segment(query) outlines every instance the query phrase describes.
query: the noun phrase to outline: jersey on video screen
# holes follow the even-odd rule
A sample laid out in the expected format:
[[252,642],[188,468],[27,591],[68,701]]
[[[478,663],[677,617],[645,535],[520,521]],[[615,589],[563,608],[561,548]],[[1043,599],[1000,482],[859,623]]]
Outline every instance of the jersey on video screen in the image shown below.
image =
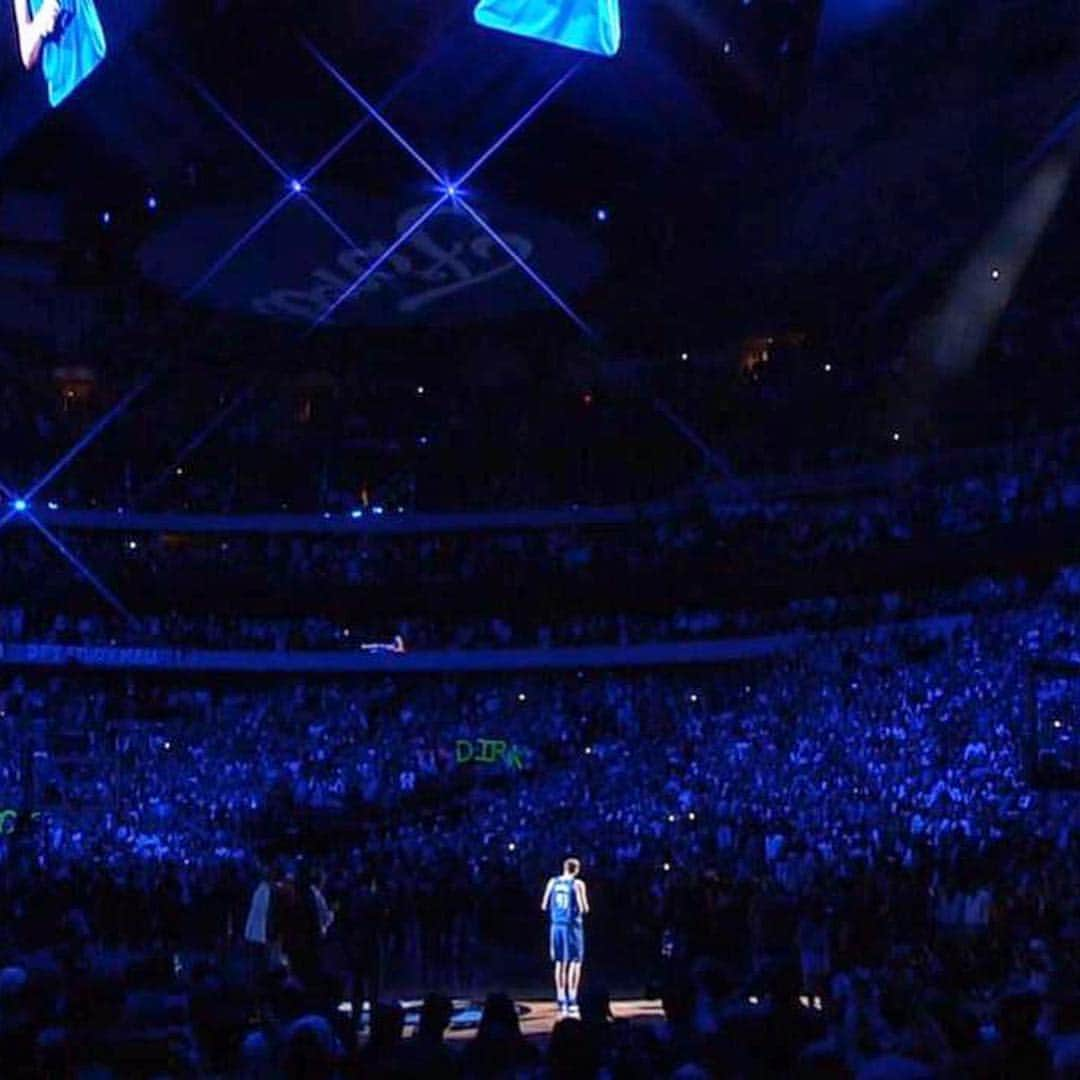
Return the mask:
[[619,0],[480,0],[473,12],[475,21],[482,26],[571,48],[610,57],[618,52],[621,36]]
[[[106,55],[106,43],[104,31],[93,0],[62,0],[63,11],[56,32],[45,42],[41,62],[47,86],[49,102],[52,107],[60,105],[98,66]],[[31,11],[35,16],[44,0],[30,0]]]

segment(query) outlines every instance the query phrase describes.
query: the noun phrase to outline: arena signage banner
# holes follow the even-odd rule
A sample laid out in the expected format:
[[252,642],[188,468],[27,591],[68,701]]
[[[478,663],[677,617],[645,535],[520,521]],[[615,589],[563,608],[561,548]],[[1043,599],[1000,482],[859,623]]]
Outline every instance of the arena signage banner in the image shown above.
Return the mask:
[[[340,235],[317,217],[300,197],[290,203],[228,261],[193,292],[193,301],[270,318],[312,323],[344,294],[348,294],[329,320],[334,325],[365,324],[382,325],[455,324],[504,317],[549,306],[551,302],[522,271],[508,252],[470,217],[449,205],[426,221],[353,292],[353,284],[430,207],[430,201],[394,207],[359,195],[319,191],[319,203],[340,227]],[[193,210],[149,240],[140,253],[142,270],[154,282],[182,295],[192,289],[260,215],[258,206],[231,206]],[[535,268],[563,296],[572,297],[600,276],[604,265],[602,249],[587,232],[526,209],[483,205],[483,212],[511,252]]]

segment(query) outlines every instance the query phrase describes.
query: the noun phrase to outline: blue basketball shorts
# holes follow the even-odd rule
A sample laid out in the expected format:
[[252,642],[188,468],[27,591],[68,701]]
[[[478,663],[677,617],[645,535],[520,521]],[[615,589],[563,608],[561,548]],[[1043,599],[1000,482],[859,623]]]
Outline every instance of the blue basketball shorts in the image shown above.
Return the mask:
[[579,925],[568,924],[564,925],[552,925],[550,929],[550,955],[553,963],[568,963],[572,962],[581,963],[584,958],[585,945],[583,927]]

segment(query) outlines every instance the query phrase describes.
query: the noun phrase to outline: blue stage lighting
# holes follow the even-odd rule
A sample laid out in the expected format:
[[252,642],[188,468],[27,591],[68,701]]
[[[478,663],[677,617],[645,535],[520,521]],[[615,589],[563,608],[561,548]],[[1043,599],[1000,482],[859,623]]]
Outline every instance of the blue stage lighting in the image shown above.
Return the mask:
[[314,329],[321,325],[344,303],[349,300],[362,285],[390,258],[448,201],[444,194],[438,199],[422,214],[391,244],[376,258],[368,266],[352,284],[331,303],[313,323],[311,329]]
[[158,201],[155,195],[150,195],[147,200],[147,208],[151,211],[155,211],[158,207]]
[[[17,515],[24,515],[26,519],[107,601],[130,621],[134,623],[134,619],[115,596],[75,554],[37,518],[30,508],[30,502],[37,493],[54,479],[99,436],[108,425],[126,410],[137,395],[147,386],[153,376],[147,376],[105,414],[23,495],[18,496],[0,481],[0,491],[9,498],[11,508],[0,520],[0,529]],[[58,509],[57,503],[49,501],[49,509]]]
[[39,532],[72,566],[102,597],[131,623],[135,625],[135,619],[117,598],[91,570],[53,533],[42,524],[33,514],[28,512],[26,518]]
[[355,135],[364,124],[355,125],[302,178],[292,177],[254,137],[224,107],[200,82],[196,87],[202,97],[243,140],[285,183],[286,192],[263,214],[233,244],[185,293],[185,299],[193,296],[212,278],[295,197],[300,195],[335,232],[354,248],[357,244],[307,193],[307,184]]
[[497,139],[474,162],[456,181],[459,191],[466,182],[548,102],[581,68],[583,61],[577,61],[557,80]]
[[587,336],[594,336],[592,330],[574,311],[540,276],[486,221],[471,205],[463,201],[459,203],[466,212],[518,266],[556,306],[560,308]]
[[312,46],[308,46],[315,58],[338,84],[363,107],[369,116],[387,132],[442,188],[445,184],[438,172],[408,140],[358,91],[326,57]]
[[449,181],[439,174],[425,158],[319,51],[309,44],[308,48],[319,63],[414,160],[437,181],[439,196],[396,240],[365,268],[358,278],[315,319],[310,329],[317,329],[370,278],[372,274],[436,213],[446,204],[451,202],[469,215],[547,296],[557,306],[587,335],[592,336],[592,331],[554,291],[481,216],[462,196],[464,185],[516,132],[520,130],[581,67],[581,62],[575,63],[546,90],[502,135],[491,144],[456,181]]
[[601,207],[595,211],[595,220],[600,223],[606,223],[608,219],[608,212],[605,208]]
[[101,222],[104,226],[108,226],[111,222],[111,213],[108,211],[104,211],[101,215]]

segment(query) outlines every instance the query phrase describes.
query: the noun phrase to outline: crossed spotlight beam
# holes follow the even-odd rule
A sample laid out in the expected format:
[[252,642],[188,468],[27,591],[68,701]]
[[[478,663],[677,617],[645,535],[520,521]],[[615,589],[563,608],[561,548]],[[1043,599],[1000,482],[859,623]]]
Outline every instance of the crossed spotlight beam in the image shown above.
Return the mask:
[[112,607],[133,625],[138,622],[114,594],[88,566],[54,533],[33,513],[32,500],[95,441],[109,424],[121,415],[149,384],[151,376],[142,380],[95,422],[85,434],[24,492],[20,494],[0,480],[0,492],[8,501],[8,510],[0,518],[0,530],[16,518],[22,518],[29,522]]
[[449,179],[438,171],[375,106],[370,103],[310,41],[305,41],[305,45],[315,58],[343,89],[366,110],[368,116],[381,126],[422,168],[435,182],[440,193],[430,206],[413,221],[312,323],[312,330],[322,325],[344,303],[431,218],[449,203],[467,214],[552,302],[588,336],[594,336],[594,332],[570,306],[486,220],[464,197],[464,186],[580,69],[582,62],[577,62],[561,76],[463,172],[457,180]]
[[[292,176],[225,107],[202,82],[194,78],[193,84],[198,94],[283,182],[285,186],[284,192],[203,274],[184,294],[184,299],[190,299],[227,266],[229,262],[288,205],[296,198],[302,197],[311,210],[351,247],[357,246],[354,240],[310,194],[309,185],[353,140],[371,121],[371,116],[365,116],[352,126],[301,176]],[[384,103],[388,102],[427,65],[426,61],[385,96]]]
[[281,180],[285,186],[284,192],[203,274],[185,293],[185,299],[189,299],[198,292],[211,280],[259,233],[288,205],[299,197],[342,239],[352,247],[358,246],[345,230],[317,203],[308,190],[308,186],[314,179],[367,125],[368,119],[364,118],[350,128],[301,176],[292,175],[258,142],[203,84],[196,81],[195,85],[199,94]]
[[353,125],[301,176],[291,175],[224,106],[204,85],[196,81],[195,86],[200,96],[279,178],[286,189],[271,205],[203,274],[185,293],[185,298],[191,298],[211,280],[294,199],[302,198],[318,217],[352,248],[357,246],[351,235],[310,195],[309,186],[319,173],[373,120],[381,127],[434,179],[440,193],[437,199],[406,228],[312,323],[310,330],[318,329],[345,302],[390,258],[441,209],[449,203],[465,212],[550,300],[588,336],[593,336],[593,331],[562,298],[486,220],[463,196],[463,185],[529,121],[582,66],[580,60],[562,75],[469,166],[456,181],[449,180],[431,165],[417,149],[341,73],[309,40],[305,45],[319,63],[364,109],[366,115]]

